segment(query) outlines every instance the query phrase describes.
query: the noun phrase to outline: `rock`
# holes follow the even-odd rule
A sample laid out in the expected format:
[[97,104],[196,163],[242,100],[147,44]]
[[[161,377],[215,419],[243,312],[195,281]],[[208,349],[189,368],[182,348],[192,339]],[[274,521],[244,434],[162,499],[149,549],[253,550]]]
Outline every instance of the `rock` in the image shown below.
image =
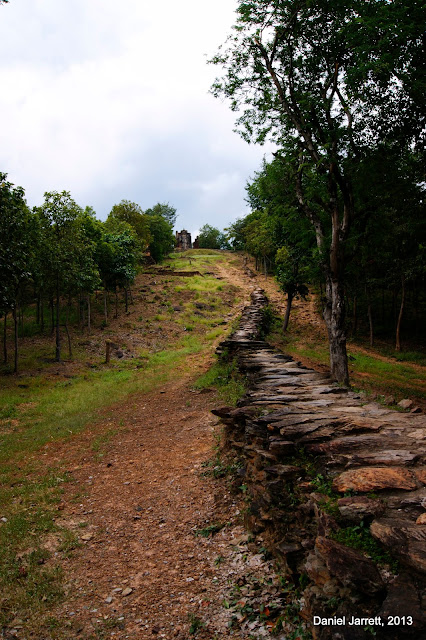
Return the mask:
[[387,405],[391,405],[395,404],[395,399],[393,395],[389,395],[389,396],[384,397],[384,403]]
[[122,591],[121,595],[124,597],[128,596],[129,595],[133,592],[133,589],[131,587],[127,587]]
[[419,468],[414,470],[415,475],[417,479],[421,484],[426,485],[426,468],[422,467],[424,468]]
[[110,604],[112,603],[113,599],[113,597],[111,596],[107,596],[109,597],[105,598],[105,603]]
[[363,519],[376,517],[384,512],[385,506],[380,500],[368,498],[363,496],[356,496],[338,499],[337,503],[339,511],[343,518],[351,522],[361,522]]
[[265,468],[266,473],[279,476],[288,477],[293,475],[302,473],[302,469],[300,467],[289,465],[282,465],[279,464]]
[[389,467],[368,467],[344,472],[337,477],[333,483],[333,488],[340,493],[344,493],[350,490],[361,492],[366,492],[383,489],[395,489],[412,490],[416,488],[416,482],[412,472],[405,468]]
[[88,533],[81,536],[81,540],[85,541],[89,541],[93,539],[94,535],[93,533]]
[[272,454],[277,455],[286,455],[291,454],[294,450],[295,446],[293,442],[288,441],[279,439],[277,439],[270,442],[269,449]]
[[413,621],[413,625],[400,625],[394,628],[387,626],[387,638],[397,640],[405,638],[410,639],[425,637],[420,634],[426,627],[426,620],[421,608],[419,600],[414,584],[408,575],[402,574],[397,577],[393,582],[388,585],[388,589],[387,596],[383,603],[379,614],[383,620],[387,621],[389,616],[412,617]]
[[345,586],[350,586],[360,591],[366,595],[374,595],[384,591],[384,584],[379,572],[374,563],[359,552],[335,541],[322,537],[318,537],[315,546],[316,553],[323,559],[330,574],[336,578]]
[[392,554],[395,554],[417,571],[426,573],[426,527],[421,525],[417,525],[411,521],[402,519],[390,518],[381,518],[383,519],[374,520],[370,527],[371,534],[391,550]]
[[413,405],[413,401],[409,399],[404,399],[399,402],[398,401],[398,406],[404,409],[410,409]]
[[418,525],[426,525],[426,513],[423,513],[417,518],[416,523]]
[[124,353],[121,349],[117,349],[115,353],[115,354],[117,357],[118,358],[122,358],[124,357]]

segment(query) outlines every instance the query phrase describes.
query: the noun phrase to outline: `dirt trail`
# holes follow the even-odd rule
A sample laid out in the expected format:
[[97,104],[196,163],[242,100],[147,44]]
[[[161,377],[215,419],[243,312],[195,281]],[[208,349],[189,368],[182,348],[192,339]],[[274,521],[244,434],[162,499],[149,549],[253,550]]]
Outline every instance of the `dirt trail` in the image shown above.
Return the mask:
[[[67,459],[72,480],[66,484],[57,524],[73,531],[81,546],[77,546],[62,563],[67,580],[65,603],[52,613],[62,626],[61,638],[106,638],[142,640],[152,637],[188,639],[191,622],[198,627],[197,638],[243,637],[227,631],[227,616],[222,604],[230,576],[246,571],[248,536],[239,540],[244,532],[238,506],[230,495],[226,479],[203,475],[203,462],[212,457],[218,421],[209,411],[220,403],[213,390],[193,391],[191,382],[213,359],[211,354],[202,358],[193,355],[192,372],[149,393],[131,396],[126,404],[114,407],[104,413],[103,427],[95,426],[66,444],[46,452],[46,462]],[[219,276],[242,288],[243,301],[233,311],[238,316],[252,289],[247,277],[237,266],[228,269],[218,264]],[[255,545],[251,545],[252,567],[266,575],[272,567],[264,565]],[[98,452],[92,450],[93,434],[109,432],[111,436]],[[218,523],[227,525],[214,536],[204,537],[196,533]],[[50,544],[53,552],[59,541],[52,534]]]

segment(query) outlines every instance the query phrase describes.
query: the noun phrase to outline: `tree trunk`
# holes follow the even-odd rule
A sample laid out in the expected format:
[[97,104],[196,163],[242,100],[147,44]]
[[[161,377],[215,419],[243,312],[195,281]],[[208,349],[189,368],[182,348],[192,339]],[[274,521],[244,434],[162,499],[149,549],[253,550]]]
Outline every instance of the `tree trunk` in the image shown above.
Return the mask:
[[128,310],[128,291],[126,287],[124,288],[125,296],[125,311],[127,314]]
[[71,359],[72,355],[72,350],[70,334],[68,325],[69,313],[69,305],[67,305],[66,309],[65,328],[67,335],[68,342],[69,356]]
[[14,373],[17,374],[18,372],[18,317],[17,312],[16,301],[13,309],[14,331]]
[[357,301],[357,297],[355,293],[353,301],[353,319],[351,335],[352,337],[356,336],[358,325],[358,318]]
[[130,301],[130,302],[133,306],[134,302],[132,294],[131,288],[128,289],[128,290]]
[[368,304],[367,311],[369,323],[369,343],[371,347],[374,345],[374,329],[373,325],[372,308],[371,302],[369,300]]
[[44,323],[44,301],[42,296],[41,295],[40,306],[40,323],[41,321],[40,328],[41,332],[44,333],[45,326]]
[[7,341],[7,312],[5,312],[4,319],[3,341],[3,358],[4,364],[7,364],[8,360]]
[[117,287],[115,287],[115,318],[118,318],[118,296]]
[[57,277],[56,290],[56,344],[55,361],[60,362],[61,349],[60,336],[60,301],[59,284],[59,280]]
[[401,351],[400,334],[401,324],[403,313],[405,301],[405,295],[406,291],[405,284],[405,279],[403,275],[401,278],[401,284],[402,288],[401,295],[401,301],[399,313],[396,328],[396,340],[395,351]]
[[369,343],[371,347],[374,345],[374,329],[373,324],[372,309],[370,293],[366,285],[365,289],[367,301],[367,312],[369,324]]
[[91,298],[89,293],[87,296],[87,308],[88,320],[87,318],[88,334],[92,333],[91,332]]
[[289,293],[287,295],[287,302],[284,320],[283,325],[283,333],[285,333],[288,327],[291,309],[293,298],[293,294]]
[[328,333],[329,341],[330,363],[331,377],[344,386],[349,386],[349,375],[346,345],[346,335],[344,327],[345,310],[343,286],[338,280],[328,274],[326,284],[326,301],[323,314]]
[[104,314],[105,322],[107,325],[108,321],[108,313],[107,296],[107,292],[106,285],[104,282]]
[[50,300],[51,319],[51,334],[53,337],[55,325],[54,306],[54,302],[53,295]]

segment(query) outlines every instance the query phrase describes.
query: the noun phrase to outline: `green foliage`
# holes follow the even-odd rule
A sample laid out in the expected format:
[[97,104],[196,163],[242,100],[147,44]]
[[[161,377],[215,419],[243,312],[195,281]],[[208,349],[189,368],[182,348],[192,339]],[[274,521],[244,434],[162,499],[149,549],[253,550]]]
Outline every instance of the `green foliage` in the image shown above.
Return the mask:
[[168,203],[158,203],[152,207],[146,210],[145,213],[148,216],[159,216],[163,218],[172,227],[174,226],[177,218],[176,209]]
[[390,565],[393,571],[397,572],[397,561],[389,552],[384,550],[380,544],[374,539],[370,532],[369,526],[362,521],[359,525],[355,525],[350,527],[345,527],[329,534],[331,538],[347,546],[361,551],[365,553],[375,562],[380,565]]
[[151,240],[151,236],[148,219],[139,205],[127,200],[123,200],[118,204],[114,205],[106,221],[106,228],[113,233],[123,231],[127,228],[116,223],[126,223],[137,237],[140,249],[143,253],[146,250]]
[[[213,95],[230,99],[231,108],[240,114],[237,123],[238,131],[247,141],[262,143],[268,138],[276,142],[280,150],[274,154],[282,163],[280,193],[292,184],[286,203],[289,211],[294,208],[306,217],[315,233],[319,262],[325,282],[324,315],[330,341],[330,364],[332,376],[346,386],[349,378],[345,341],[345,309],[344,280],[350,229],[357,223],[360,236],[371,213],[362,203],[363,183],[359,171],[381,147],[406,155],[421,145],[425,130],[421,94],[426,90],[423,29],[424,8],[415,0],[381,0],[371,3],[355,0],[351,2],[296,2],[292,0],[239,0],[236,25],[226,44],[210,62],[221,67],[224,73],[212,86]],[[270,234],[265,233],[265,225],[257,223],[258,236],[253,234],[254,251],[261,254],[265,264],[269,252]],[[282,274],[283,285],[289,294],[295,285],[291,267]],[[380,184],[381,165],[374,182]]]
[[239,373],[238,365],[235,360],[227,362],[225,356],[220,359],[204,374],[198,378],[194,384],[194,388],[200,389],[212,387],[216,387],[224,401],[235,406],[237,402],[246,392],[246,381],[243,376]]
[[226,523],[215,523],[202,528],[195,531],[195,535],[198,536],[204,537],[206,538],[214,535],[224,528],[226,525]]
[[174,249],[175,243],[175,238],[173,232],[171,223],[161,215],[157,215],[153,214],[148,216],[149,230],[150,228],[151,240],[149,246],[150,255],[156,262],[160,262]]
[[189,615],[189,619],[190,623],[189,632],[192,635],[196,635],[199,630],[206,628],[206,623],[196,616],[196,615],[192,613],[190,614]]
[[199,231],[199,247],[209,249],[225,249],[229,248],[225,234],[218,229],[208,224],[204,224]]

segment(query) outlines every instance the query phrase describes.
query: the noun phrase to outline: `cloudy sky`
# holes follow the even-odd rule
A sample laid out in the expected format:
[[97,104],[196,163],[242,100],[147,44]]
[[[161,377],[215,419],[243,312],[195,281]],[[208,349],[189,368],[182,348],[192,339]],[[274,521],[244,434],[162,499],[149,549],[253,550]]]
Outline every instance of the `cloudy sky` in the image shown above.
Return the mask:
[[218,70],[205,62],[225,39],[233,23],[236,0],[215,0],[214,4],[191,0],[164,0],[156,3],[146,0],[10,0],[9,4],[0,6],[0,171],[6,172],[10,181],[24,187],[29,205],[41,204],[45,190],[68,190],[81,206],[92,205],[100,218],[105,219],[114,203],[127,199],[138,202],[144,210],[157,202],[168,202],[178,209],[177,227],[195,232],[205,222],[221,228],[247,212],[244,187],[247,179],[259,168],[263,156],[270,157],[268,148],[249,145],[233,132],[235,116],[227,105],[207,93]]

